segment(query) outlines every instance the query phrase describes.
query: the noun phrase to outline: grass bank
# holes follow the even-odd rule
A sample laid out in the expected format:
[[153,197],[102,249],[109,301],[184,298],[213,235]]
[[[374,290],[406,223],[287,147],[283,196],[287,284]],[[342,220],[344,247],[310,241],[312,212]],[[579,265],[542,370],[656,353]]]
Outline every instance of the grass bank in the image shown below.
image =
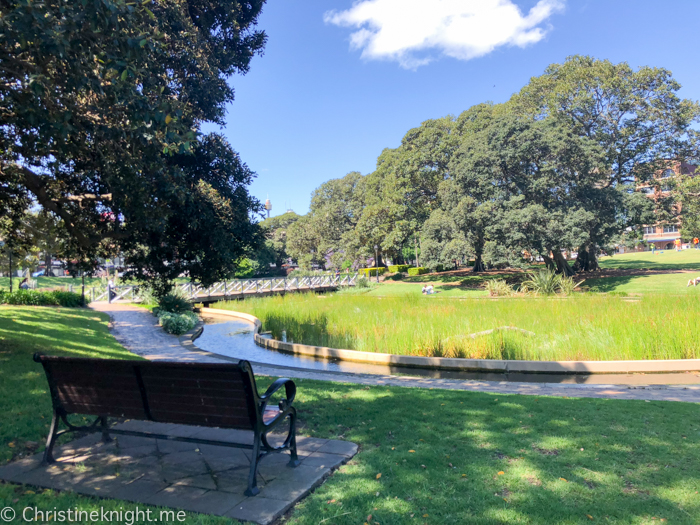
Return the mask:
[[[274,338],[281,338],[284,330],[288,340],[314,345],[394,354],[497,359],[552,360],[601,360],[676,359],[700,358],[700,302],[693,296],[650,295],[631,301],[623,297],[598,294],[578,294],[569,298],[535,298],[473,299],[457,300],[435,296],[408,295],[401,297],[376,298],[363,295],[329,295],[295,294],[283,297],[257,298],[231,303],[221,303],[218,307],[251,313],[261,319],[264,330],[270,330]],[[536,334],[531,336],[509,331],[472,338],[468,335],[503,326],[514,326]]]
[[[571,524],[606,523],[630,524],[659,523],[695,524],[699,515],[700,428],[695,405],[682,403],[553,398],[438,390],[360,386],[298,379],[297,405],[300,419],[300,434],[355,441],[361,452],[298,505],[284,522],[297,525],[378,523],[382,525],[541,524],[564,523]],[[3,416],[0,438],[0,465],[13,456],[33,452],[37,446],[25,447],[25,440],[37,441],[41,450],[51,407],[40,367],[31,361],[33,351],[117,358],[136,357],[122,349],[107,332],[106,317],[86,310],[36,308],[0,308],[0,409]],[[0,507],[37,507],[44,510],[134,510],[138,504],[0,482]],[[227,519],[187,512],[186,525],[220,525],[238,523]],[[272,378],[261,378],[259,388],[265,388]]]
[[668,270],[700,270],[700,250],[694,249],[690,249],[677,252],[674,250],[657,250],[654,254],[650,251],[630,253],[604,257],[600,257],[599,264],[602,269],[645,269]]
[[0,465],[13,457],[29,452],[46,438],[51,417],[51,401],[43,369],[31,360],[35,352],[67,356],[113,358],[140,358],[125,350],[108,331],[108,316],[88,309],[15,306],[0,306],[0,421]]

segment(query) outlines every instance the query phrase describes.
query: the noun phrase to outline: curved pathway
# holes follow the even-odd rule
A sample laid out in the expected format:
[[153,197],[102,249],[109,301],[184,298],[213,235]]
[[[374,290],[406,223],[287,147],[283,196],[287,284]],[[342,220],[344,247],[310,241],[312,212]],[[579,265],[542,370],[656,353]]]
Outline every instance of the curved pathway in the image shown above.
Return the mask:
[[[384,375],[353,374],[338,372],[317,372],[299,368],[271,366],[253,363],[256,374],[262,375],[331,381],[368,385],[428,388],[475,391],[510,394],[645,400],[700,402],[700,385],[667,386],[587,385],[547,383],[525,383],[463,380]],[[157,320],[148,310],[127,304],[91,303],[91,309],[109,314],[111,319],[110,328],[117,341],[130,351],[151,360],[168,360],[186,362],[229,362],[237,360],[199,350],[194,345],[181,343],[181,338],[164,333],[157,324]]]

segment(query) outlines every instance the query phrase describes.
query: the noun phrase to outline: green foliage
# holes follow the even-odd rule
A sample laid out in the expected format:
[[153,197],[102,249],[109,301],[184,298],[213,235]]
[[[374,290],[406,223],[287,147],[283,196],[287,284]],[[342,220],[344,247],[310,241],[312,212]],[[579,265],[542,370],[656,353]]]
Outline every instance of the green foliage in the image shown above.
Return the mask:
[[198,320],[198,316],[194,312],[176,313],[162,311],[158,313],[159,324],[163,327],[165,332],[176,335],[181,335],[194,328]]
[[163,295],[158,301],[158,305],[154,310],[154,314],[159,315],[160,312],[165,312],[179,314],[187,313],[192,311],[192,305],[190,301],[174,293]]
[[427,268],[423,267],[414,267],[408,269],[408,275],[411,276],[416,276],[428,273],[431,271]]
[[505,279],[493,279],[485,282],[483,287],[488,291],[489,296],[494,297],[512,296],[516,294],[516,291],[512,285],[508,284]]
[[20,290],[15,290],[11,293],[7,291],[0,290],[0,304],[21,305],[44,306],[78,307],[85,306],[90,299],[86,296],[84,304],[81,294],[56,290],[50,291]]
[[580,283],[576,283],[572,278],[556,273],[551,270],[541,269],[541,270],[527,274],[527,279],[522,282],[521,287],[522,291],[535,295],[552,295],[556,294],[569,295],[573,293]]
[[270,264],[274,264],[278,273],[282,270],[282,266],[291,257],[287,249],[287,232],[290,226],[301,217],[297,214],[291,211],[283,214],[266,219],[260,223],[265,232],[266,238],[265,242],[261,248],[256,252],[253,258],[257,264],[256,275],[266,276],[270,274]]
[[411,267],[408,265],[389,265],[388,268],[389,272],[395,273],[402,272],[407,272],[407,270]]
[[364,268],[358,269],[358,273],[365,276],[369,277],[373,276],[382,275],[387,272],[387,267],[373,267],[371,268]]
[[404,274],[400,273],[396,273],[386,277],[386,279],[393,281],[400,281],[404,279],[405,278]]
[[357,279],[356,283],[356,287],[359,289],[366,289],[370,288],[370,285],[367,277],[366,276],[362,276]]
[[126,2],[119,0],[91,2],[30,2],[11,0],[3,3],[0,21],[0,63],[15,65],[0,69],[0,142],[4,145],[0,150],[0,217],[11,217],[15,226],[31,201],[59,220],[58,230],[82,270],[100,254],[123,253],[131,273],[143,282],[150,281],[160,294],[167,292],[173,279],[184,273],[206,285],[232,275],[237,259],[257,249],[263,235],[253,218],[262,207],[246,190],[254,175],[221,135],[199,133],[206,123],[224,125],[225,108],[235,97],[229,78],[232,74],[248,72],[252,58],[262,52],[267,36],[254,28],[265,0],[237,1]]

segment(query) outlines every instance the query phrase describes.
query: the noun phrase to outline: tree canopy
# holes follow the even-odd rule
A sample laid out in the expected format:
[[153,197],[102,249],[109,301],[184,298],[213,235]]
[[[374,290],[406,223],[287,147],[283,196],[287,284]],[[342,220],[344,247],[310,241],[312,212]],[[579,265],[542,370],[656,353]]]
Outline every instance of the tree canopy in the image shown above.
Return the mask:
[[[383,258],[400,261],[411,242],[421,244],[422,263],[434,268],[473,258],[475,271],[482,271],[487,264],[516,264],[539,254],[549,266],[564,274],[597,269],[597,256],[623,234],[659,220],[669,205],[640,192],[640,186],[657,183],[659,173],[671,162],[698,159],[698,137],[693,127],[700,114],[699,103],[678,97],[679,84],[666,69],[645,67],[635,70],[625,63],[615,64],[585,56],[573,56],[561,64],[553,64],[504,104],[480,103],[459,115],[430,120],[408,131],[397,148],[381,151],[375,171],[363,177],[352,173],[352,185],[342,178],[323,184],[314,194],[310,213],[295,223],[295,257],[300,260],[333,266],[373,264],[375,244]],[[578,258],[572,269],[562,251],[578,251]],[[694,209],[690,199],[697,193],[689,185],[685,195],[688,210]]]
[[135,275],[166,288],[168,280],[183,273],[206,284],[232,273],[240,257],[261,242],[260,230],[252,218],[262,207],[245,189],[254,175],[220,135],[199,133],[204,122],[224,124],[225,104],[233,100],[234,92],[227,80],[230,75],[247,73],[252,57],[262,53],[267,36],[254,28],[265,0],[190,0],[127,2],[123,0],[31,2],[8,0],[0,4],[0,205],[4,216],[20,216],[31,203],[58,217],[66,235],[80,252],[94,254],[105,248],[123,251]]

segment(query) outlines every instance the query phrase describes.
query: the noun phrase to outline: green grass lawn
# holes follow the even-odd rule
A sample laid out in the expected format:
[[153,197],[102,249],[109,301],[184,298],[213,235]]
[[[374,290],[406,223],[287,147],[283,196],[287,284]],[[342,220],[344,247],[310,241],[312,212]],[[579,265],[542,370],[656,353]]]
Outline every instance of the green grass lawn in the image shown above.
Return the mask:
[[645,269],[668,270],[696,269],[700,271],[700,250],[693,249],[689,249],[678,252],[674,250],[663,250],[663,254],[658,249],[654,255],[651,251],[622,254],[600,258],[599,263],[600,267],[606,269]]
[[460,285],[461,279],[454,284],[442,282],[438,280],[417,283],[397,281],[398,282],[387,281],[374,287],[366,293],[366,295],[376,297],[400,297],[409,294],[420,295],[422,289],[425,284],[432,284],[438,296],[455,298],[478,297],[484,297],[488,295],[485,289],[477,288],[468,288]]
[[[62,277],[38,277],[32,279],[37,281],[37,288],[67,288],[72,285],[74,290],[79,290],[82,285],[82,278]],[[85,277],[85,287],[98,286],[102,285],[102,279],[95,277],[96,278]],[[9,289],[10,281],[10,277],[0,277],[0,288]],[[24,279],[15,277],[13,280],[13,288],[18,289],[20,282]]]
[[[138,358],[118,344],[108,330],[108,316],[91,310],[65,308],[0,306],[0,421],[0,464],[13,456],[25,452],[23,444],[27,442],[40,442],[45,440],[51,416],[51,402],[43,369],[31,359],[35,352],[57,355],[67,355],[85,357]],[[35,417],[28,415],[29,410]]]
[[687,286],[688,280],[700,276],[700,270],[696,272],[677,272],[671,273],[593,278],[586,279],[583,285],[593,292],[602,292],[607,293],[612,292],[632,294],[664,294],[697,296],[700,292],[700,287]]
[[[600,258],[600,267],[605,270],[652,270],[678,272],[674,273],[643,275],[627,275],[599,278],[581,275],[576,279],[586,278],[585,286],[592,292],[622,292],[630,294],[658,293],[663,294],[676,294],[697,293],[695,289],[686,287],[687,281],[692,277],[700,277],[700,250],[685,250],[678,252],[671,250],[653,255],[649,252],[632,253]],[[450,273],[407,277],[400,281],[385,281],[365,293],[369,296],[384,297],[398,297],[410,294],[420,294],[423,284],[432,284],[440,296],[446,297],[463,298],[486,297],[487,293],[482,287],[488,279],[506,278],[511,281],[519,280],[517,274],[454,275]],[[698,270],[697,273],[687,273],[682,270]]]
[[[632,302],[623,297],[591,293],[578,293],[568,298],[549,297],[478,298],[455,300],[450,297],[410,295],[399,297],[375,297],[365,294],[293,295],[250,299],[220,304],[216,307],[251,313],[261,319],[264,328],[279,340],[284,329],[288,340],[314,345],[394,354],[491,359],[562,360],[684,359],[700,357],[700,340],[696,336],[700,331],[700,287],[683,296],[647,295]],[[513,326],[535,333],[530,336],[510,331],[470,338],[469,335],[503,326]]]
[[[298,505],[285,522],[296,525],[419,524],[576,524],[599,523],[640,524],[660,523],[696,524],[700,515],[700,429],[696,405],[682,403],[553,398],[438,390],[378,387],[299,380],[297,402],[301,434],[358,442],[361,452]],[[51,408],[41,368],[30,360],[33,351],[134,359],[108,335],[105,316],[83,310],[36,308],[0,308],[0,412],[3,416],[0,434],[0,465],[20,453],[27,454],[26,440],[43,441]],[[9,484],[0,484],[0,507],[95,510],[134,510],[137,504]],[[185,524],[227,525],[233,521],[189,512]],[[261,377],[260,390],[272,379]]]

